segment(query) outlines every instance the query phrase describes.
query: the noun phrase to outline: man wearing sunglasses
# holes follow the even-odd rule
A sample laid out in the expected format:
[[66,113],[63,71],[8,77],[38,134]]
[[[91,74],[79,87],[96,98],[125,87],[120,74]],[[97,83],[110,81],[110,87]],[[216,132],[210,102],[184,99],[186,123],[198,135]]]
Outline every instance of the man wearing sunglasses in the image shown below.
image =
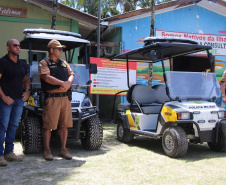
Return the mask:
[[[27,73],[29,67],[23,61],[19,60],[20,48],[20,44],[18,40],[14,39],[10,39],[7,43],[6,47],[8,52],[5,56],[0,59],[0,166],[6,166],[8,161],[23,161],[23,156],[18,156],[13,152],[14,148],[14,144],[13,144],[15,137],[17,127],[18,127],[21,116],[23,109],[23,104],[28,98],[30,94],[30,81],[29,77]],[[5,147],[3,146],[5,142]]]
[[72,117],[71,105],[70,98],[70,87],[74,80],[74,74],[67,62],[60,59],[62,55],[63,49],[67,47],[61,44],[58,40],[51,40],[48,44],[48,49],[49,57],[45,58],[39,62],[39,74],[40,76],[42,89],[45,95],[45,101],[43,109],[43,131],[44,153],[44,159],[48,161],[53,161],[53,156],[49,147],[50,140],[51,136],[51,130],[54,130],[58,128],[58,134],[60,138],[61,149],[59,155],[63,158],[70,160],[72,157],[69,151],[70,150],[66,148],[66,144],[68,132],[68,128],[73,126]]

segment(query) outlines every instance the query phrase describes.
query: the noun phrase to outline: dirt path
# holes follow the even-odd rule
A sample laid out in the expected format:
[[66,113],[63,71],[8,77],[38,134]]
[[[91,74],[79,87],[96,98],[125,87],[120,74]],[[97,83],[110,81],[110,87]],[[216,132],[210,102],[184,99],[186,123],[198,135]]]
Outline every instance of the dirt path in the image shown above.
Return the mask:
[[[59,147],[57,143],[52,143],[51,147],[52,153],[54,157],[54,161],[44,161],[42,152],[34,154],[29,154],[25,155],[23,154],[22,147],[20,141],[16,141],[14,150],[17,155],[24,155],[25,158],[22,162],[8,162],[8,166],[0,168],[0,184],[46,184],[44,185],[51,184],[82,184],[72,180],[67,180],[67,178],[73,176],[74,174],[78,174],[78,169],[85,164],[92,158],[92,159],[101,154],[106,153],[106,148],[108,151],[109,147],[105,145],[107,144],[104,140],[101,149],[88,151],[83,149],[81,143],[68,142],[66,147],[70,148],[73,159],[71,160],[65,160],[58,156],[59,152]],[[115,139],[112,140],[115,142]]]

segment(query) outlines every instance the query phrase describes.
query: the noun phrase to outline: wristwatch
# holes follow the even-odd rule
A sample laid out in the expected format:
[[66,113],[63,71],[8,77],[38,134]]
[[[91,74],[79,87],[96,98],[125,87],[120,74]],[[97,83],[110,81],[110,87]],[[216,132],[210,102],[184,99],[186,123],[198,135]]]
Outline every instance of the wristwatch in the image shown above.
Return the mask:
[[26,89],[25,92],[31,92],[31,90],[30,89]]

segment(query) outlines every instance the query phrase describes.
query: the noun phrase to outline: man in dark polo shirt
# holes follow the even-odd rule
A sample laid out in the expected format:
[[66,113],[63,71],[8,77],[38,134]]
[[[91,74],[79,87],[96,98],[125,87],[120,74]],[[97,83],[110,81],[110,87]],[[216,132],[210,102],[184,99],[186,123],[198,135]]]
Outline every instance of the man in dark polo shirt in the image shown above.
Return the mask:
[[[22,61],[18,59],[20,51],[20,43],[16,39],[12,39],[7,42],[7,47],[8,54],[0,59],[0,166],[6,166],[8,161],[21,161],[24,159],[20,156],[18,156],[13,152],[14,148],[14,144],[13,143],[15,138],[16,130],[19,124],[20,119],[22,114],[24,101],[26,101],[30,94],[30,80],[27,74],[28,69],[26,64]],[[5,147],[3,146],[5,142]]]
[[73,126],[72,118],[71,103],[68,96],[68,92],[74,80],[74,74],[69,65],[66,61],[61,60],[60,58],[62,54],[63,50],[66,46],[60,44],[60,42],[56,40],[52,40],[48,43],[48,47],[49,57],[45,58],[39,62],[39,74],[41,79],[41,83],[42,89],[45,93],[45,99],[46,97],[45,103],[43,109],[43,131],[44,153],[44,159],[51,161],[53,158],[49,146],[51,135],[51,130],[54,130],[58,128],[58,133],[60,138],[61,150],[59,154],[62,157],[69,160],[73,158],[72,157],[69,151],[66,147],[66,144],[68,132],[68,128]]

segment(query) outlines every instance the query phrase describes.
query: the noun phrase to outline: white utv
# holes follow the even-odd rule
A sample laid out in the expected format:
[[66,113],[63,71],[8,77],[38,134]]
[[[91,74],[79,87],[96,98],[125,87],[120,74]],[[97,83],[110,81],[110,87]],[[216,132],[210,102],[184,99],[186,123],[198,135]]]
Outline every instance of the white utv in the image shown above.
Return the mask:
[[[122,103],[117,106],[117,137],[119,141],[126,143],[131,142],[135,135],[141,135],[162,140],[162,146],[165,153],[169,156],[174,158],[183,156],[187,153],[189,143],[202,143],[207,142],[211,150],[218,151],[226,151],[226,124],[225,119],[226,115],[225,109],[218,107],[214,101],[220,96],[219,84],[216,78],[213,67],[213,60],[212,55],[209,51],[212,47],[200,45],[196,42],[191,40],[170,38],[166,39],[149,37],[144,40],[144,47],[130,51],[126,53],[115,56],[111,60],[127,61],[127,67],[129,62],[148,62],[153,63],[161,61],[164,82],[165,84],[150,86],[137,84],[129,85],[129,79],[127,79],[129,89],[127,93],[127,99],[128,103]],[[190,59],[194,58],[194,53],[207,51],[207,57],[200,63],[195,63]],[[165,60],[169,60],[170,66],[170,70],[166,71]],[[189,60],[181,58],[183,56],[190,57]]]
[[[22,48],[29,51],[30,78],[31,80],[31,93],[27,103],[24,107],[20,125],[21,129],[21,141],[24,153],[35,153],[41,151],[42,147],[42,115],[43,111],[44,95],[41,89],[41,85],[38,73],[38,62],[36,54],[40,53],[46,55],[48,42],[53,39],[59,40],[62,44],[67,46],[64,50],[66,60],[76,74],[75,76],[75,80],[72,86],[72,98],[71,103],[72,111],[73,127],[68,129],[68,136],[67,140],[77,141],[81,140],[82,146],[86,149],[97,149],[101,147],[103,136],[103,129],[97,114],[98,110],[96,106],[93,106],[88,96],[88,89],[91,82],[89,79],[89,73],[97,73],[97,67],[93,64],[88,64],[89,60],[87,50],[87,46],[90,42],[87,40],[82,39],[80,34],[59,30],[37,29],[25,29],[24,32],[25,36],[20,43]],[[85,64],[71,64],[76,48],[80,49],[81,57]],[[57,132],[55,132],[51,135],[56,138],[58,137]],[[78,72],[80,76],[77,75]]]

